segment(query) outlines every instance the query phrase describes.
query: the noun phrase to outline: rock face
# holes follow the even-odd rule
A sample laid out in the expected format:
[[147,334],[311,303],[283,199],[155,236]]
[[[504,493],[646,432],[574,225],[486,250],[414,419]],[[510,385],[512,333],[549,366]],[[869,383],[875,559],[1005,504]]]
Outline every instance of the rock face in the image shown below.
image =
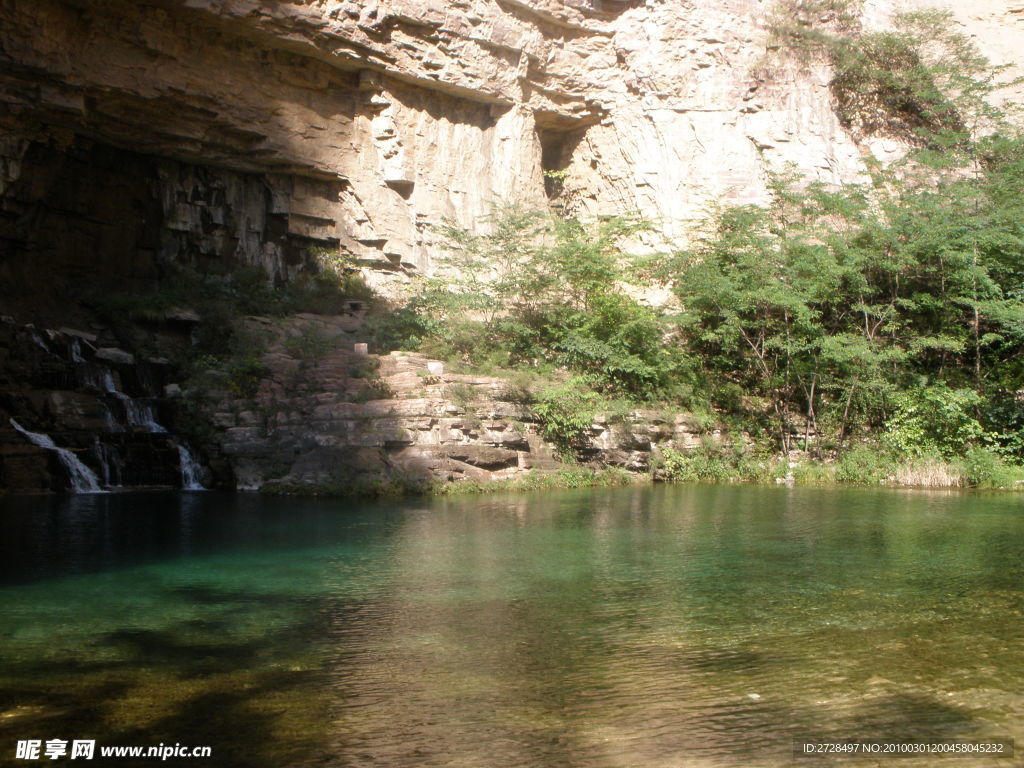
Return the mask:
[[[641,212],[660,219],[670,235],[679,234],[714,201],[764,201],[766,172],[792,164],[809,177],[834,182],[858,178],[864,151],[841,127],[833,112],[824,66],[799,66],[767,55],[768,0],[325,0],[318,2],[247,0],[4,0],[0,17],[0,189],[9,215],[17,217],[88,159],[107,153],[126,179],[117,189],[89,187],[90,195],[113,194],[112,206],[133,203],[136,225],[111,236],[90,234],[102,251],[131,252],[137,273],[157,256],[215,253],[262,265],[281,278],[296,264],[295,251],[314,242],[335,242],[366,263],[389,269],[429,269],[434,255],[432,226],[447,218],[475,227],[497,197],[544,202],[544,171],[557,171],[564,204],[578,214]],[[1017,55],[1024,33],[1017,0],[989,0],[966,7],[947,0],[996,60]],[[866,23],[884,24],[900,2],[914,7],[925,0],[868,0]]]
[[[471,479],[481,481],[513,477],[534,470],[548,471],[561,465],[552,445],[542,439],[540,425],[522,394],[503,379],[448,373],[442,364],[418,354],[394,353],[384,356],[359,354],[350,339],[356,325],[350,318],[304,314],[283,320],[250,317],[249,323],[265,342],[261,376],[247,396],[238,397],[230,383],[202,389],[207,401],[203,408],[216,430],[210,441],[227,460],[239,489],[258,490],[346,492],[356,482],[396,482],[406,485]],[[702,429],[688,418],[638,410],[618,418],[599,417],[573,451],[579,460],[646,473],[657,450],[668,444],[683,450],[700,442]]]
[[[791,166],[811,179],[835,183],[860,179],[866,154],[891,156],[901,147],[854,140],[836,118],[825,64],[800,64],[769,50],[769,0],[0,0],[0,314],[9,317],[0,333],[0,455],[5,487],[62,489],[70,480],[59,464],[75,457],[97,476],[115,467],[138,484],[176,485],[196,475],[181,470],[188,449],[151,426],[124,398],[173,417],[183,393],[179,382],[138,378],[161,348],[161,333],[184,345],[199,317],[187,307],[163,313],[161,329],[144,329],[127,341],[90,327],[105,296],[166,286],[170,265],[188,265],[209,276],[256,266],[279,284],[296,277],[316,246],[337,246],[389,289],[436,265],[438,223],[481,228],[496,199],[556,205],[582,216],[640,211],[680,239],[713,202],[764,202],[769,173]],[[266,329],[273,338],[264,375],[239,384],[212,373],[207,388],[216,424],[204,447],[219,479],[246,487],[340,482],[337,467],[438,478],[500,476],[551,465],[552,456],[525,408],[496,380],[444,374],[418,356],[386,356],[367,379],[370,358],[335,347],[322,355],[303,333],[347,334],[347,319],[304,318]],[[624,425],[595,424],[584,454],[607,463],[642,469],[656,444],[670,440],[684,447],[697,438],[688,423],[645,414]],[[1018,0],[946,3],[994,61],[1013,63],[1024,42],[1024,5]],[[864,25],[883,28],[898,9],[931,4],[931,0],[864,0]],[[144,477],[153,461],[164,469]]]

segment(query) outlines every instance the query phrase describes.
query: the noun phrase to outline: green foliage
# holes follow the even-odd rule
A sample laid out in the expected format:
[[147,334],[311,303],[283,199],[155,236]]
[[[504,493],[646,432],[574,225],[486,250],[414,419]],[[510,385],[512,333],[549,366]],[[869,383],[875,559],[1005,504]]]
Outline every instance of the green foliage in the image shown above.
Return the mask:
[[777,0],[769,16],[770,45],[806,56],[827,51],[834,37],[859,31],[859,14],[863,4],[862,0]]
[[965,139],[970,108],[978,105],[968,77],[987,64],[971,49],[960,35],[950,32],[950,17],[936,14],[904,14],[896,18],[894,31],[877,32],[834,41],[830,47],[835,73],[830,85],[835,96],[840,121],[861,135],[887,135],[916,143],[931,144],[944,136]]
[[1019,463],[1024,461],[1024,399],[1013,393],[1000,392],[990,397],[982,409],[982,423],[991,440],[993,449],[1009,460]]
[[372,379],[378,376],[378,371],[380,367],[380,359],[373,357],[365,357],[357,359],[349,368],[348,377],[356,379]]
[[448,386],[447,390],[449,398],[458,406],[464,410],[473,402],[477,399],[478,395],[475,387],[467,383],[458,382]]
[[681,452],[667,447],[662,452],[659,470],[659,479],[674,482],[686,482],[709,481],[725,482],[729,480],[731,467],[719,457],[714,456],[705,451]]
[[706,439],[698,446],[685,452],[665,447],[661,452],[660,462],[655,474],[658,480],[670,482],[769,482],[786,474],[784,463],[765,450],[740,444],[729,444]]
[[261,381],[268,372],[267,368],[255,354],[250,354],[233,358],[227,367],[228,379],[228,391],[237,398],[250,399],[256,395]]
[[421,306],[422,300],[416,296],[407,306],[390,306],[382,302],[373,302],[367,316],[364,331],[366,340],[372,349],[384,352],[403,350],[420,350],[441,330],[438,324],[432,320],[429,312]]
[[[246,345],[244,325],[240,320],[248,314],[279,316],[301,312],[333,314],[345,311],[349,301],[369,301],[373,295],[353,264],[337,252],[325,249],[312,249],[295,278],[285,284],[275,284],[260,267],[236,266],[227,271],[222,268],[201,272],[190,266],[166,265],[154,289],[143,293],[123,294],[97,293],[87,301],[112,327],[123,328],[126,322],[164,325],[172,315],[185,309],[196,311],[201,320],[193,331],[194,345],[181,353],[187,366],[194,358],[209,354],[221,358],[241,355],[239,350]],[[305,358],[317,356],[319,345],[311,343],[295,349]]]
[[608,467],[598,469],[582,466],[564,467],[552,472],[531,471],[523,475],[507,478],[500,478],[484,481],[467,479],[441,485],[435,486],[432,492],[444,495],[456,495],[477,493],[537,491],[623,486],[637,484],[639,480],[638,476],[620,468]]
[[377,400],[384,400],[394,398],[394,392],[388,383],[380,379],[368,379],[365,383],[355,394],[351,396],[350,401],[354,403],[362,403]]
[[324,314],[340,314],[348,301],[371,301],[373,297],[372,289],[367,285],[360,272],[352,259],[337,249],[311,248],[305,268],[292,280],[285,285],[280,297],[280,309],[281,313],[310,312]]
[[967,451],[962,460],[964,477],[969,485],[979,488],[1002,489],[1020,489],[1024,482],[1024,468],[1010,465],[1000,456],[996,453],[983,447],[974,447]]
[[598,411],[603,401],[600,396],[582,386],[580,380],[571,380],[565,384],[544,389],[538,395],[532,410],[540,421],[542,433],[545,439],[555,444],[564,456],[571,456],[574,449],[580,447],[594,422]]
[[263,488],[263,492],[276,495],[389,498],[402,496],[437,495],[456,495],[482,493],[556,490],[632,485],[638,482],[638,477],[622,469],[612,467],[599,469],[573,465],[551,472],[532,471],[519,476],[482,481],[467,479],[452,482],[440,483],[427,476],[393,470],[378,472],[368,472],[345,468],[337,470],[329,481],[317,484],[297,484],[281,481],[267,483]]
[[954,390],[944,386],[934,386],[900,393],[893,398],[894,412],[886,424],[886,441],[902,454],[922,456],[933,452],[946,458],[961,454],[967,447],[979,443],[986,436],[983,428],[971,412],[981,404],[981,397],[971,389]]
[[173,400],[172,420],[170,426],[175,433],[187,435],[194,444],[205,449],[215,445],[217,431],[206,410],[205,396],[202,390],[197,389],[190,392],[185,396]]
[[995,82],[995,71],[964,34],[958,32],[949,12],[934,10],[897,14],[890,30],[865,32],[858,21],[863,3],[850,0],[781,0],[776,5],[771,25],[775,45],[792,54],[824,56],[831,62],[835,74],[829,86],[835,98],[838,115],[846,127],[863,136],[876,135],[891,136],[921,146],[946,149],[964,145],[981,123],[994,121],[998,116],[984,97],[1000,86]]
[[[1024,209],[1019,195],[1024,188],[1021,137],[989,137],[957,152],[963,163],[875,172],[877,186],[831,190],[779,180],[771,208],[740,207],[721,212],[708,236],[671,263],[669,273],[683,308],[679,334],[713,383],[712,395],[721,407],[747,412],[755,398],[764,403],[783,449],[799,436],[793,415],[799,412],[809,426],[833,429],[841,440],[854,432],[878,427],[888,419],[895,393],[919,388],[921,381],[948,382],[951,388],[1015,390],[1021,380],[1024,345]],[[1007,431],[1001,442],[1009,445],[1014,437]]]
[[394,392],[389,384],[379,376],[380,358],[365,357],[360,359],[349,368],[348,375],[350,379],[358,380],[363,383],[351,397],[351,402],[361,403],[375,400],[390,399],[394,397]]
[[895,475],[896,469],[895,462],[888,450],[878,445],[872,444],[858,444],[845,452],[840,458],[835,467],[834,477],[837,482],[859,485],[875,485],[886,482]]
[[590,389],[645,399],[689,393],[693,377],[692,365],[679,346],[665,342],[670,332],[668,319],[633,298],[625,288],[640,275],[640,264],[622,251],[623,243],[651,227],[636,217],[607,218],[584,224],[508,205],[498,207],[489,220],[490,232],[476,235],[449,224],[442,231],[449,255],[439,261],[440,276],[426,282],[398,318],[392,320],[386,334],[432,356],[470,364],[478,370],[488,368],[550,370],[562,368],[586,377]]
[[298,336],[291,336],[285,340],[284,345],[285,351],[292,357],[306,363],[315,363],[321,359],[330,351],[331,343],[329,339],[324,336],[322,332],[312,326],[304,326]]
[[528,405],[533,404],[536,400],[534,392],[534,378],[526,371],[512,372],[506,375],[507,384],[499,399],[510,402]]

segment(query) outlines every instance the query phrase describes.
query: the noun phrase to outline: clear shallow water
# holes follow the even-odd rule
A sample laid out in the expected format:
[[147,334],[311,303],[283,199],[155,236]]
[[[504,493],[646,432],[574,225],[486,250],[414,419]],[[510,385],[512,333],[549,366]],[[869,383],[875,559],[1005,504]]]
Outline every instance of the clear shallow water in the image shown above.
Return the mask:
[[[0,515],[0,764],[13,760],[16,739],[86,738],[108,745],[188,744],[213,746],[213,760],[170,760],[176,764],[231,766],[770,766],[821,764],[791,759],[792,738],[1015,738],[1024,750],[1024,502],[1011,496],[710,486],[582,491],[377,504],[202,494],[128,495],[3,500]],[[952,765],[1023,765],[1022,757],[992,761],[953,760]],[[854,765],[923,765],[927,760],[859,760]]]

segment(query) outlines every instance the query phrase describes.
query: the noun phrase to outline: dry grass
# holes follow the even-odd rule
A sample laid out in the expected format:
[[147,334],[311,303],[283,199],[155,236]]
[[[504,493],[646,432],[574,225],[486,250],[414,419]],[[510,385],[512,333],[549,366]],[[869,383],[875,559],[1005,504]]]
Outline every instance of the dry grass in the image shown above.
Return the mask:
[[925,457],[909,461],[898,468],[894,478],[894,484],[901,486],[941,488],[959,487],[967,485],[961,466],[933,457]]

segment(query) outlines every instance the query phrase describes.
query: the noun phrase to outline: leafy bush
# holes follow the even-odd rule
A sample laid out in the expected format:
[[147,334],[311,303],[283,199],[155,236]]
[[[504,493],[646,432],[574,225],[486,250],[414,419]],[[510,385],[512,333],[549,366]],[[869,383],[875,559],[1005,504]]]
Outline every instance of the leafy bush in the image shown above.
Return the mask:
[[982,97],[996,87],[989,77],[994,70],[966,36],[958,32],[949,12],[934,10],[897,14],[890,30],[865,32],[858,19],[864,3],[852,0],[778,0],[770,23],[776,46],[791,54],[825,56],[833,66],[834,76],[830,83],[840,120],[848,128],[861,135],[889,135],[920,146],[960,145],[970,140],[968,125],[977,125],[977,117],[991,117],[992,110]]
[[990,397],[982,410],[983,423],[991,438],[995,450],[1008,459],[1019,463],[1024,461],[1024,401],[1013,393],[1003,392]]
[[561,386],[549,387],[538,394],[533,410],[540,422],[542,434],[545,439],[555,444],[563,455],[571,456],[574,449],[582,445],[595,419],[602,401],[600,396],[582,386],[579,380],[571,380]]
[[598,469],[582,466],[562,467],[554,472],[533,470],[521,475],[511,477],[486,480],[465,479],[441,485],[434,489],[436,493],[450,495],[494,492],[499,491],[534,491],[623,486],[637,483],[637,476],[625,470],[615,467],[606,467]]
[[1020,486],[1024,481],[1024,468],[1008,465],[1002,457],[990,450],[982,447],[973,447],[962,458],[963,473],[968,485],[980,488],[1013,489]]
[[667,319],[630,296],[624,286],[639,275],[636,263],[621,250],[624,242],[650,226],[634,217],[605,218],[585,224],[574,220],[563,220],[515,206],[498,207],[489,219],[491,232],[476,235],[449,224],[443,231],[449,254],[439,262],[439,276],[425,282],[399,322],[402,336],[427,355],[468,363],[477,368],[560,367],[588,377],[590,388],[645,399],[684,390],[690,377],[688,361],[679,346],[665,343],[669,333]]
[[351,402],[356,403],[362,403],[377,400],[384,400],[394,398],[394,392],[390,386],[386,381],[375,378],[366,380],[364,385],[351,397]]
[[894,397],[895,411],[886,424],[886,441],[896,450],[906,455],[921,456],[932,452],[947,458],[962,454],[966,448],[981,441],[987,435],[982,426],[970,413],[982,403],[981,397],[973,390],[965,389],[954,390],[943,385],[900,393]]
[[447,389],[449,398],[458,406],[464,410],[473,402],[478,399],[478,394],[476,388],[469,383],[457,382],[449,385]]
[[870,444],[859,444],[842,454],[835,468],[835,478],[838,482],[851,484],[868,485],[884,483],[895,475],[896,469],[896,463],[887,450],[878,445]]
[[772,45],[805,56],[826,51],[835,36],[854,33],[860,29],[858,17],[863,4],[862,0],[778,0],[773,7],[769,16],[769,25]]
[[349,368],[348,376],[354,379],[372,379],[378,376],[378,371],[380,367],[380,359],[375,357],[364,357],[356,360]]
[[700,445],[685,452],[668,447],[661,451],[660,464],[656,472],[657,479],[670,482],[741,482],[745,481],[766,482],[787,474],[783,463],[764,450],[740,444],[731,445],[712,440],[704,440]]
[[236,397],[247,399],[254,397],[258,390],[261,381],[268,372],[267,367],[262,362],[260,358],[253,354],[233,359],[228,366],[228,390]]
[[505,388],[500,395],[499,399],[510,402],[528,405],[537,401],[534,392],[534,377],[530,375],[528,371],[521,371],[517,372],[510,372],[506,377],[507,382]]

